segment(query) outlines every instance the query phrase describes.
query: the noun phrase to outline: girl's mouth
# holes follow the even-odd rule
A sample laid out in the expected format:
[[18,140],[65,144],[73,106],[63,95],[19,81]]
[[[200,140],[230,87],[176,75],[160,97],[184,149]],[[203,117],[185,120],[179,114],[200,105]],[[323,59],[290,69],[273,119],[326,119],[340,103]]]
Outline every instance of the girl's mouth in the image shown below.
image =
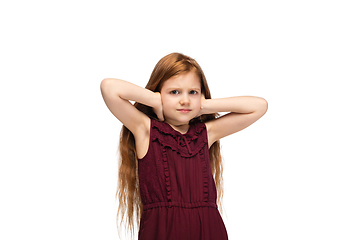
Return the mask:
[[187,113],[191,111],[190,109],[178,109],[177,111],[181,112],[182,113]]

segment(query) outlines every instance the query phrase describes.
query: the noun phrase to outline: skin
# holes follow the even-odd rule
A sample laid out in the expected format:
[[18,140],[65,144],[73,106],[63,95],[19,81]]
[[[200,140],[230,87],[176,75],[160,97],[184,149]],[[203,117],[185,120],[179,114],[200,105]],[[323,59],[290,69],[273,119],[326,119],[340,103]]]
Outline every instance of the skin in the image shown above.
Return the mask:
[[[200,89],[200,81],[192,71],[184,74],[173,77],[164,82],[159,94],[126,81],[118,79],[108,78],[103,80],[100,85],[102,95],[107,106],[114,116],[122,122],[134,135],[138,159],[144,157],[148,150],[150,135],[150,118],[146,115],[135,108],[129,101],[135,101],[144,104],[153,108],[160,121],[164,121],[170,124],[173,128],[181,133],[186,133],[189,127],[189,121],[193,118],[200,115],[221,112],[229,112],[219,118],[206,122],[209,147],[216,141],[224,137],[239,131],[251,125],[266,113],[268,106],[267,101],[261,97],[249,96],[241,96],[217,99],[205,99],[201,94]],[[179,111],[185,109],[189,111]]]
[[199,115],[202,100],[200,78],[192,71],[185,74],[173,77],[165,81],[160,92],[161,93],[163,113],[166,122],[170,125],[176,130],[182,133],[186,133],[189,127],[189,121]]

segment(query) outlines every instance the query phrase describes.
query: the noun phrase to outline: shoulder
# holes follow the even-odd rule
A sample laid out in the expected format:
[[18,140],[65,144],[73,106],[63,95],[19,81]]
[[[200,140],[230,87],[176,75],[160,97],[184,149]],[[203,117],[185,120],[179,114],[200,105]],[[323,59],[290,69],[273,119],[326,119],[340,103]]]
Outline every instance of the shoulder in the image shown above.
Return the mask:
[[136,143],[137,141],[137,146],[141,145],[143,142],[148,143],[150,140],[150,138],[157,138],[161,136],[162,135],[171,135],[172,133],[172,129],[169,125],[164,122],[149,117],[145,123],[139,126],[138,127],[136,132],[134,135]]

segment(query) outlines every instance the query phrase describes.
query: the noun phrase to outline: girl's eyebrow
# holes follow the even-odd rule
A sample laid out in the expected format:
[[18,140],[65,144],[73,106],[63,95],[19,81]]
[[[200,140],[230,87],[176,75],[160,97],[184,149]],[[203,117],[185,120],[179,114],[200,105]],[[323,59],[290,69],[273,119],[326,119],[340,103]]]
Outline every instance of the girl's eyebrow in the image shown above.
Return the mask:
[[[174,89],[178,90],[176,89],[182,89],[182,87],[176,86],[171,86],[164,89],[169,90]],[[200,92],[201,88],[195,87],[191,87],[188,89],[195,90],[199,90]]]

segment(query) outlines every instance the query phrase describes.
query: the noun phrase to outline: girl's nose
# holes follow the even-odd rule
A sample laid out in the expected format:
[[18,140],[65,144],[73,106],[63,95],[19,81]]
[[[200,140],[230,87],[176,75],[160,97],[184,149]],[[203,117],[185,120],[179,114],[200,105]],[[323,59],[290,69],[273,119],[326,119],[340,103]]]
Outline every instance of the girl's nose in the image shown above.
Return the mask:
[[185,96],[180,100],[180,104],[183,105],[188,105],[189,103],[189,98],[186,96]]

